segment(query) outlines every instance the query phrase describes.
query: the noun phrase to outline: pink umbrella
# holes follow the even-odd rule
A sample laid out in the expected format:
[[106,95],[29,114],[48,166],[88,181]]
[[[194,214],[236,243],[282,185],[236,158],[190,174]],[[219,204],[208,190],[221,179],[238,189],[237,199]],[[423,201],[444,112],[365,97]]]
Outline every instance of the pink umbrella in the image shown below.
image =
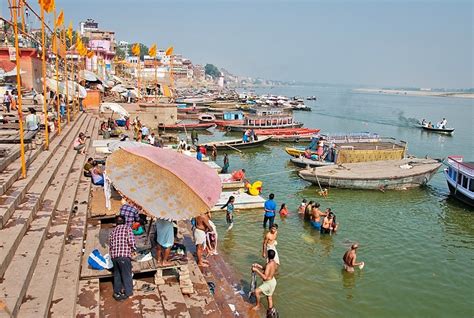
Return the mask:
[[142,147],[129,147],[116,150],[107,158],[106,167],[108,177],[116,189],[124,196],[139,206],[147,212],[159,218],[171,220],[178,220],[189,219],[210,210],[218,202],[221,191],[221,181],[215,170],[197,160],[171,150],[144,146]]

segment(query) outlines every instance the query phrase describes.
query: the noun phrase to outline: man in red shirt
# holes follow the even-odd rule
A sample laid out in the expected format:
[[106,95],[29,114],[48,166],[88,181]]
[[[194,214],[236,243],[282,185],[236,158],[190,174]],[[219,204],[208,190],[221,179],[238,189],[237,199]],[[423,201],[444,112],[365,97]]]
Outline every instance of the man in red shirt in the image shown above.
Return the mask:
[[115,300],[120,301],[124,300],[133,295],[133,289],[132,270],[131,257],[136,249],[134,236],[131,228],[125,224],[125,220],[123,216],[116,216],[116,226],[109,236],[109,251],[113,264],[114,279],[113,280],[113,288],[114,292],[113,296]]

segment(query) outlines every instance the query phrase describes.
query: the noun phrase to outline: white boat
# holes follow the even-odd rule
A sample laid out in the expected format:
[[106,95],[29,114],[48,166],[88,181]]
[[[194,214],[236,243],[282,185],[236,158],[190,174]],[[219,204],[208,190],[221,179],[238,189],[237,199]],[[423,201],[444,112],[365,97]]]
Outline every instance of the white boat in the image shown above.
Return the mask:
[[474,207],[474,162],[465,162],[463,156],[449,156],[446,162],[448,166],[444,171],[444,175],[446,179],[451,195],[461,201],[473,207]]

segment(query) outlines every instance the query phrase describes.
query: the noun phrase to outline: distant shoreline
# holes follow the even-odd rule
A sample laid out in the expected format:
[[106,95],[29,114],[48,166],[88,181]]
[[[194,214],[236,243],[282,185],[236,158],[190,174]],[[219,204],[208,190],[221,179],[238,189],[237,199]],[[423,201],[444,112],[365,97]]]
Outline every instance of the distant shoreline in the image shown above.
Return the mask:
[[363,88],[353,89],[357,92],[372,93],[380,94],[395,95],[418,96],[444,97],[468,98],[474,98],[474,93],[450,92],[425,91],[398,90],[393,89],[381,89],[373,88],[369,89]]

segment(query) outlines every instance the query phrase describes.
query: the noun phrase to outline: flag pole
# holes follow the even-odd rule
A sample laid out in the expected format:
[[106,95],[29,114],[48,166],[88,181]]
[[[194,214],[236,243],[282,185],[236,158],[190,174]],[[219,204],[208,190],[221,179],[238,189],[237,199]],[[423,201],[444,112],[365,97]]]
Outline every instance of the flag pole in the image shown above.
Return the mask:
[[158,86],[157,69],[157,62],[156,55],[155,55],[154,59],[155,75],[154,73],[155,77],[155,104],[158,104]]
[[45,138],[44,149],[47,150],[49,149],[49,133],[48,128],[49,130],[48,119],[48,106],[46,100],[47,91],[46,78],[46,54],[45,35],[44,8],[41,4],[41,14],[42,36],[42,64],[43,86],[43,112],[44,116],[45,134]]
[[56,80],[56,101],[58,125],[58,134],[62,133],[61,132],[61,116],[60,112],[59,87],[59,59],[57,43],[56,39],[57,37],[57,25],[56,21],[57,17],[57,10],[55,6],[54,11],[54,21],[53,46],[55,49],[54,55],[55,55]]
[[16,0],[12,0],[14,9],[13,12],[14,27],[16,59],[16,68],[17,72],[16,76],[17,80],[18,103],[17,108],[19,118],[20,140],[20,149],[21,165],[21,169],[22,177],[25,178],[26,176],[26,165],[25,158],[24,139],[24,135],[22,105],[21,78],[20,73],[20,57],[18,35],[18,13],[16,9],[17,4]]
[[66,90],[65,88],[66,95],[65,102],[67,113],[67,121],[68,125],[70,123],[69,94],[68,75],[67,56],[67,45],[66,38],[65,23],[63,26],[62,35],[64,46],[64,64],[65,80]]

